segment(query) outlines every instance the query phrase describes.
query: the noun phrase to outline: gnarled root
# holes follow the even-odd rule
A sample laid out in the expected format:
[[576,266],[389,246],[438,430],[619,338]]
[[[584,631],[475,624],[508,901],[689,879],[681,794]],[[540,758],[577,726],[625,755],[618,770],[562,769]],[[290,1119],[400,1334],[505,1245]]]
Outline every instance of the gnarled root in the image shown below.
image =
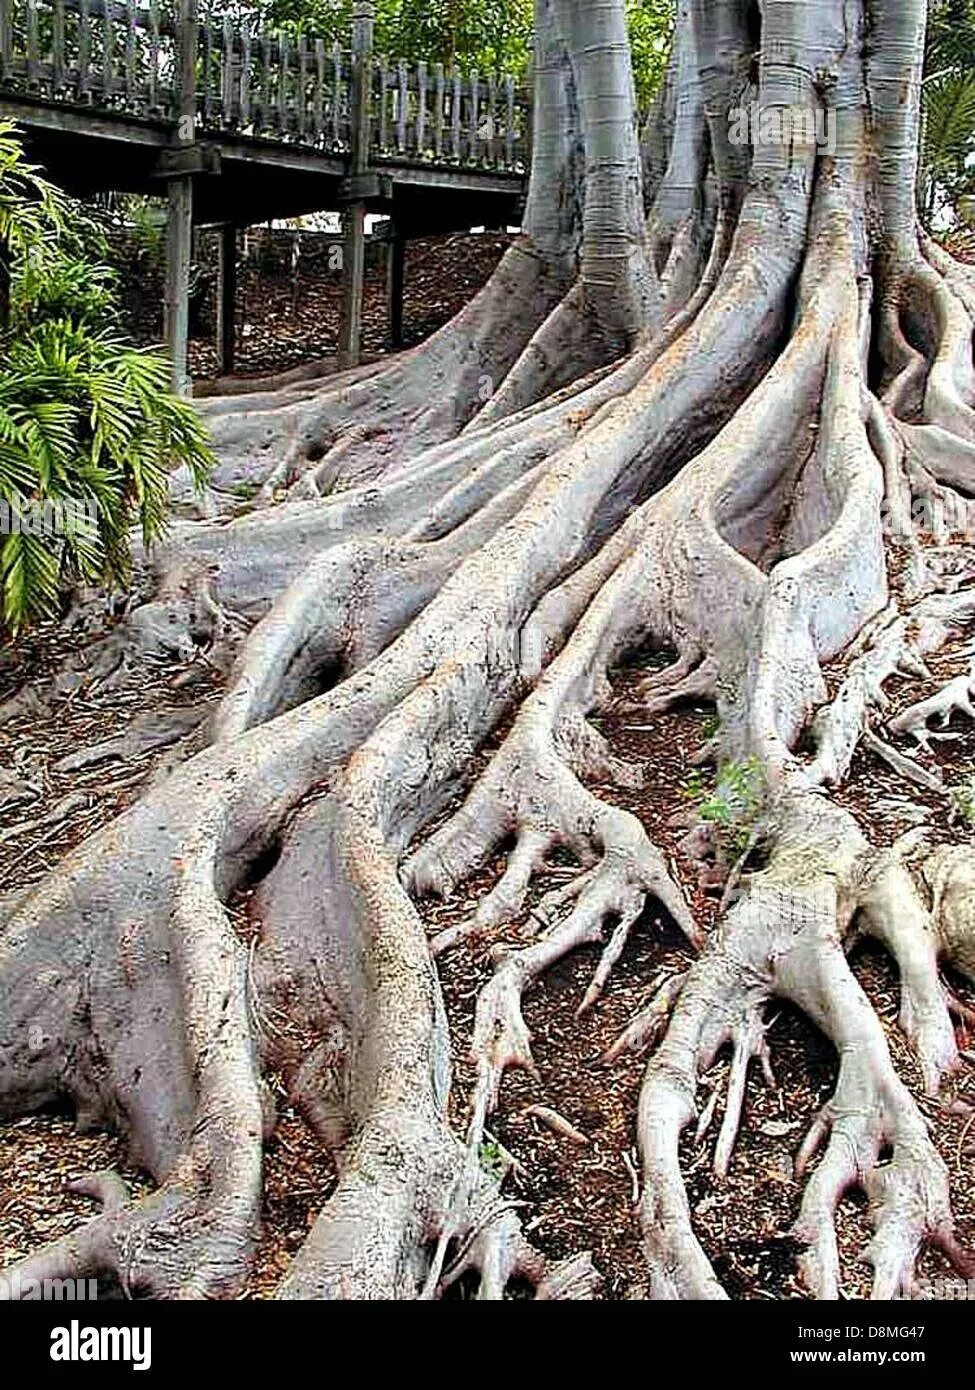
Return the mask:
[[922,747],[927,748],[930,735],[929,724],[934,719],[940,720],[941,726],[946,727],[956,711],[971,719],[975,719],[975,706],[972,702],[975,691],[975,661],[967,673],[950,681],[934,695],[911,706],[889,722],[889,728],[895,733],[912,735]]
[[726,1171],[739,1120],[748,1060],[762,1053],[761,1009],[772,998],[787,999],[802,1008],[839,1050],[841,1062],[837,1089],[799,1155],[803,1171],[827,1137],[826,1155],[808,1183],[796,1231],[808,1247],[802,1261],[802,1274],[817,1297],[839,1296],[839,1265],[833,1221],[840,1198],[853,1187],[862,1187],[870,1202],[875,1235],[867,1254],[875,1269],[874,1294],[884,1299],[908,1288],[919,1249],[926,1240],[962,1260],[953,1236],[946,1171],[913,1099],[895,1073],[879,1021],[847,965],[843,945],[857,911],[878,912],[875,858],[850,817],[812,794],[786,798],[776,809],[779,836],[769,868],[754,875],[684,985],[669,1032],[649,1066],[640,1103],[639,1138],[645,1171],[640,1213],[655,1297],[721,1297],[721,1289],[693,1232],[679,1167],[678,1141],[681,1130],[696,1118],[698,1080],[728,1042],[734,1047],[729,1094],[715,1156],[716,1171]]
[[[245,955],[222,918],[207,910],[206,895],[191,876],[170,915],[141,915],[129,889],[120,890],[128,910],[111,912],[111,889],[89,898],[81,863],[68,864],[64,882],[42,893],[0,934],[0,993],[5,1041],[0,1050],[0,1111],[10,1114],[68,1095],[87,1124],[111,1121],[127,1135],[133,1155],[161,1184],[148,1198],[124,1207],[108,1201],[104,1212],[81,1230],[36,1253],[17,1267],[24,1278],[113,1276],[124,1289],[167,1297],[232,1295],[244,1276],[257,1234],[264,1114],[247,1012]],[[98,851],[110,863],[117,843],[112,829],[99,836]],[[184,1030],[173,1030],[173,1019],[183,1019]]]
[[512,246],[480,295],[453,320],[424,344],[350,381],[342,375],[319,386],[314,394],[286,392],[282,398],[233,399],[232,410],[210,403],[211,427],[220,462],[211,485],[232,500],[234,489],[244,485],[258,489],[266,501],[311,470],[319,494],[394,473],[412,458],[456,435],[507,374],[519,351],[565,290],[565,266],[558,265],[559,251],[548,252],[527,238]]
[[975,854],[966,846],[942,846],[926,859],[923,865],[923,874],[932,895],[931,917],[939,954],[969,979],[975,981]]

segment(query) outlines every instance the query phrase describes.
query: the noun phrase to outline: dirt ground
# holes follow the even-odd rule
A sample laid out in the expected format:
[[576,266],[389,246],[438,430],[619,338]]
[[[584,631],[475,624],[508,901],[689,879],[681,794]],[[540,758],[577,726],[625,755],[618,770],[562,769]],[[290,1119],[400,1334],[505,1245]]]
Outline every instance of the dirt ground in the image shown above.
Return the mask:
[[[282,372],[315,360],[333,358],[337,350],[341,301],[341,275],[321,248],[301,256],[294,276],[282,246],[273,242],[272,253],[259,254],[259,247],[240,259],[236,324],[236,376]],[[444,235],[407,242],[404,281],[404,347],[424,340],[456,314],[486,282],[513,237],[497,232]],[[121,274],[126,330],[142,343],[158,343],[162,334],[162,286],[159,267],[136,247],[124,242],[116,247],[117,266]],[[211,267],[202,264],[199,293],[192,298],[190,369],[197,387],[206,385],[217,374],[214,344],[215,280]],[[381,247],[374,247],[367,261],[363,323],[363,350],[367,359],[388,351],[388,319],[386,274]]]

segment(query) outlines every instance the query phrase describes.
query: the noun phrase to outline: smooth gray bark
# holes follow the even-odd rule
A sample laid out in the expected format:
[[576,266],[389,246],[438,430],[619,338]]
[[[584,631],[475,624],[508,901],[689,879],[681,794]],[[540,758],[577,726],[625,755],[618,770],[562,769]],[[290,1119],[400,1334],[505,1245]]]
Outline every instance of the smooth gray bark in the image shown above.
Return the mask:
[[[635,1121],[643,1171],[639,1215],[653,1297],[724,1296],[693,1223],[680,1164],[680,1134],[693,1123],[703,1139],[718,1111],[700,1081],[726,1046],[732,1063],[712,1160],[719,1179],[733,1162],[751,1062],[768,1067],[767,1008],[783,999],[803,1010],[838,1050],[837,1087],[799,1151],[801,1275],[815,1296],[840,1296],[836,1209],[852,1186],[867,1195],[876,1297],[907,1291],[925,1244],[971,1270],[953,1232],[947,1170],[845,955],[858,932],[878,940],[900,968],[901,1026],[932,1096],[960,1062],[938,961],[972,975],[975,877],[969,845],[878,847],[831,797],[863,739],[883,750],[884,683],[942,647],[975,618],[968,551],[957,535],[971,526],[975,401],[970,280],[918,233],[910,197],[923,5],[872,0],[766,0],[760,11],[735,0],[682,5],[666,127],[693,147],[666,158],[645,238],[619,0],[590,7],[538,0],[539,120],[526,236],[473,307],[424,349],[377,372],[284,387],[284,399],[211,407],[225,431],[224,481],[287,421],[297,435],[263,481],[283,487],[300,458],[299,485],[280,504],[225,524],[186,522],[143,574],[151,593],[96,660],[210,644],[230,673],[208,746],[54,870],[0,930],[0,1111],[11,1116],[67,1096],[85,1117],[117,1125],[159,1186],[149,1199],[104,1214],[24,1263],[22,1273],[113,1272],[130,1286],[166,1296],[231,1295],[243,1282],[257,1231],[263,1134],[271,1119],[262,1072],[274,1068],[320,1140],[339,1156],[340,1180],[280,1288],[281,1297],[430,1298],[470,1271],[490,1298],[524,1276],[542,1298],[590,1296],[597,1278],[585,1254],[554,1266],[531,1247],[477,1156],[508,1067],[532,1065],[521,993],[575,946],[604,945],[580,1012],[595,1006],[648,899],[657,899],[682,927],[695,957],[629,1025],[609,1057],[655,1044]],[[737,864],[705,821],[688,844],[729,878],[722,920],[706,939],[642,822],[593,789],[642,783],[599,731],[619,661],[646,644],[675,658],[640,682],[635,698],[645,719],[688,698],[713,701],[720,723],[707,749],[722,790],[743,766],[758,770],[761,804]],[[464,1135],[446,1117],[451,1055],[435,959],[462,939],[519,919],[552,850],[569,851],[579,872],[535,909],[549,924],[528,947],[505,954],[476,1004],[476,1094]],[[504,852],[506,866],[466,922],[428,943],[417,900],[456,889]],[[732,107],[752,92],[771,128],[798,108],[835,122],[831,151],[801,132],[740,145],[729,137]],[[971,673],[922,699],[886,731],[924,741],[935,716],[972,713]],[[448,426],[437,402],[418,426],[418,400],[504,364],[493,397]],[[621,333],[616,360],[548,358],[599,323]],[[911,528],[914,502],[949,505],[952,523],[925,545]],[[656,322],[631,313],[659,259],[665,291]],[[256,945],[236,937],[227,906],[250,889]],[[254,1024],[254,999],[289,1018],[280,1035]],[[375,462],[405,420],[410,426],[393,466]],[[321,498],[351,457],[354,486]],[[882,30],[893,44],[880,60],[866,38]],[[485,763],[477,755],[503,724],[508,731]]]

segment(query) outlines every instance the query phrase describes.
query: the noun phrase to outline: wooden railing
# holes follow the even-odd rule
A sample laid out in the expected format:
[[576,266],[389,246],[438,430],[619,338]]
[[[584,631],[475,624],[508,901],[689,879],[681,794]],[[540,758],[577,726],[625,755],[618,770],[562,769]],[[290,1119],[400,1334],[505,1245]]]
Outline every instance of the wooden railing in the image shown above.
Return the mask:
[[[174,74],[178,72],[177,23],[171,0],[0,0],[0,92],[150,120],[176,121],[179,103]],[[197,31],[196,80],[197,134],[228,132],[287,141],[338,153],[351,148],[352,54],[313,36],[258,32],[245,21],[204,12]],[[469,72],[371,58],[370,63],[370,158],[516,171],[527,168],[530,118],[527,96],[511,76],[499,80]]]

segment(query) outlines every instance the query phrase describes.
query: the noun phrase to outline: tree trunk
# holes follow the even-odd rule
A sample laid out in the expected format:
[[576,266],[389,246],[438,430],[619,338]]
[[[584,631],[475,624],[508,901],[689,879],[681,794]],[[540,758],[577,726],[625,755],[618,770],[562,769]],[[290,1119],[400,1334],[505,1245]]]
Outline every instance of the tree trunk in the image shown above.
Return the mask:
[[[541,1297],[589,1297],[598,1275],[587,1255],[556,1263],[531,1246],[480,1153],[510,1066],[533,1067],[521,996],[557,961],[581,945],[604,947],[579,1013],[595,1009],[648,901],[657,901],[685,932],[688,960],[623,1032],[606,1061],[653,1046],[634,1123],[642,1165],[638,1214],[652,1297],[725,1296],[693,1220],[682,1168],[682,1132],[705,1137],[721,1103],[710,1069],[730,1056],[713,1162],[718,1182],[732,1166],[752,1059],[770,1075],[769,1014],[784,1000],[814,1023],[840,1058],[834,1092],[797,1153],[799,1273],[817,1297],[842,1293],[836,1211],[853,1188],[867,1197],[875,1296],[908,1291],[926,1245],[972,1272],[952,1224],[948,1170],[846,955],[857,938],[875,938],[900,969],[900,1024],[932,1098],[962,1065],[939,963],[975,973],[975,861],[944,812],[941,846],[912,837],[884,847],[841,799],[861,744],[949,804],[924,750],[933,716],[972,718],[975,667],[938,689],[924,658],[957,645],[975,616],[970,547],[975,474],[975,287],[970,273],[918,232],[914,198],[924,0],[683,0],[653,159],[639,151],[621,0],[537,0],[535,161],[524,234],[478,299],[429,343],[385,366],[206,405],[222,453],[213,504],[224,510],[232,486],[256,482],[266,503],[232,522],[185,521],[142,571],[151,592],[94,658],[95,668],[206,646],[229,670],[206,747],[75,852],[18,905],[0,934],[0,1113],[11,1117],[66,1096],[84,1117],[117,1125],[158,1188],[29,1257],[20,1275],[114,1273],[125,1287],[170,1297],[232,1295],[243,1285],[256,1241],[272,1072],[339,1163],[339,1182],[280,1287],[281,1297],[435,1297],[465,1274],[490,1298],[526,1277]],[[627,795],[653,795],[658,769],[629,764],[597,724],[626,702],[651,724],[690,699],[714,704],[714,790],[687,839],[705,874],[725,887],[716,923],[691,905]],[[472,1043],[477,1078],[464,1134],[447,1117],[452,1058],[437,962],[475,937],[495,946],[496,971],[478,998]],[[428,938],[418,905],[471,884],[473,915]],[[907,672],[933,689],[888,721],[884,684]],[[649,648],[672,662],[627,685],[624,661]],[[238,937],[227,909],[246,895],[253,945]],[[536,902],[560,853],[575,873]],[[505,949],[506,933],[530,918],[543,929]],[[643,168],[657,171],[645,225]]]

